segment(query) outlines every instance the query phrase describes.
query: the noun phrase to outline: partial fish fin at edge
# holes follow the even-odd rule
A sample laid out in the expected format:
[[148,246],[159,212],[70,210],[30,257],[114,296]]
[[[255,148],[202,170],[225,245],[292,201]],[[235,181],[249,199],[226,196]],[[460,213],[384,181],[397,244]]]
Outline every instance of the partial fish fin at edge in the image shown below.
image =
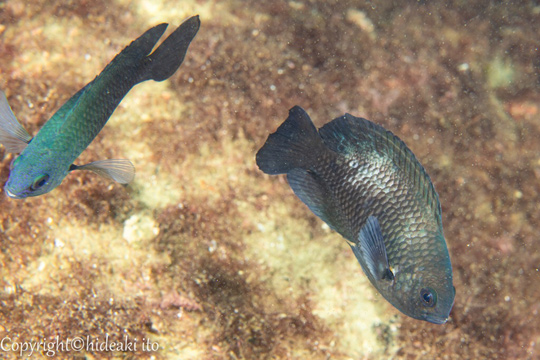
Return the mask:
[[17,120],[8,103],[5,93],[0,90],[0,143],[5,146],[6,150],[11,153],[21,153],[26,147],[32,138]]
[[122,184],[126,184],[132,181],[135,175],[135,168],[129,160],[125,159],[109,159],[107,160],[102,160],[93,162],[82,166],[72,165],[69,170],[86,170],[91,171],[101,176],[112,180]]

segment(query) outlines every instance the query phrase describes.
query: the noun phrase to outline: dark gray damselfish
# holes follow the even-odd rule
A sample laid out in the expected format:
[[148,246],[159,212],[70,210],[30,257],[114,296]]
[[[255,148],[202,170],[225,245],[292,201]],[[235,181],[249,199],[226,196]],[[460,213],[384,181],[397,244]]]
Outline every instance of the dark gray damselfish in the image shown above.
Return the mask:
[[367,120],[347,114],[334,120],[317,130],[303,108],[296,106],[290,110],[289,117],[267,140],[255,157],[261,171],[271,175],[285,173],[292,190],[314,213],[347,240],[366,275],[379,292],[395,307],[408,316],[438,324],[446,323],[453,305],[455,294],[450,258],[443,233],[440,202],[433,185],[427,173],[403,141],[382,127]]
[[103,160],[80,166],[72,164],[88,146],[102,129],[120,102],[133,86],[147,80],[162,81],[173,75],[182,63],[188,48],[199,28],[200,22],[197,15],[185,21],[151,53],[154,47],[165,31],[168,25],[163,23],[148,30],[116,56],[95,79],[76,93],[53,115],[33,138],[26,131],[17,120],[8,104],[5,94],[0,91],[0,142],[5,146],[7,151],[20,154],[13,162],[5,190],[8,196],[18,199],[45,194],[58,186],[71,170],[89,170],[121,183],[128,183],[133,179],[135,172],[134,167],[129,160]]

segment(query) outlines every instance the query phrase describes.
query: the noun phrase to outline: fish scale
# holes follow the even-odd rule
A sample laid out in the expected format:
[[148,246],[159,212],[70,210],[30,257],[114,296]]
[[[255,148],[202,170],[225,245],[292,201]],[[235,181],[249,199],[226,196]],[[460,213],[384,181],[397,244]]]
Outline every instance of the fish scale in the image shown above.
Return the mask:
[[[414,229],[415,224],[418,228],[422,214],[413,210],[422,208],[412,195],[408,195],[406,189],[390,185],[402,183],[398,181],[393,181],[392,176],[399,176],[395,173],[390,173],[387,169],[381,168],[385,165],[380,165],[367,168],[362,171],[362,167],[358,168],[358,174],[362,174],[355,186],[345,181],[346,186],[337,187],[335,195],[342,204],[348,219],[351,219],[352,233],[357,234],[364,225],[369,215],[374,214],[381,214],[382,231],[385,236],[389,262],[406,268],[408,263],[401,263],[400,258],[408,259],[407,247],[400,252],[400,242],[390,240],[399,238],[400,234],[406,233],[417,239],[415,243],[420,243],[420,237]],[[373,188],[388,189],[388,193],[379,193],[373,207],[365,210],[363,206],[355,205],[365,203],[363,196],[374,193]],[[338,183],[340,179],[350,177],[350,172],[346,167],[342,167],[344,173],[323,172],[324,176],[331,183]],[[395,221],[400,215],[399,209],[414,209],[406,214],[409,223]],[[359,194],[357,198],[352,198],[349,194]],[[373,174],[377,174],[374,179]]]
[[313,212],[347,240],[366,275],[378,291],[393,305],[405,314],[414,318],[440,324],[446,322],[453,305],[455,290],[452,283],[452,268],[442,229],[441,209],[438,197],[429,177],[414,155],[399,138],[383,128],[364,119],[347,114],[325,125],[317,131],[307,114],[301,107],[292,107],[289,116],[276,132],[270,135],[256,157],[259,168],[267,174],[285,174],[294,192]]

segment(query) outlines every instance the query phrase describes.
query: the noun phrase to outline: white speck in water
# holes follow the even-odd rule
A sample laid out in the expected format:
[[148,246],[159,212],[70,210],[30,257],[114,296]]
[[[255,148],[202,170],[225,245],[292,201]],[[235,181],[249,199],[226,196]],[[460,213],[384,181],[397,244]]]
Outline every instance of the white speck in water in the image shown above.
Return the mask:
[[275,91],[276,90],[276,86],[272,84],[271,86],[270,84],[270,89],[271,91]]
[[55,247],[60,248],[64,247],[65,246],[64,241],[63,243],[60,239],[56,238],[55,237],[54,243]]
[[510,296],[505,296],[504,300],[507,302],[509,302],[511,300]]
[[209,247],[208,246],[208,251],[211,253],[215,251],[217,247],[217,242],[214,240],[212,240]]
[[91,54],[87,54],[89,53],[85,54],[85,57],[84,57],[86,61],[90,61],[92,57]]
[[46,266],[45,262],[41,261],[43,262],[40,262],[37,270],[41,272],[42,271],[44,270]]
[[48,225],[51,225],[53,222],[53,220],[50,216],[46,221]]
[[469,70],[470,68],[469,64],[467,63],[463,63],[457,66],[458,70],[459,71],[464,72]]

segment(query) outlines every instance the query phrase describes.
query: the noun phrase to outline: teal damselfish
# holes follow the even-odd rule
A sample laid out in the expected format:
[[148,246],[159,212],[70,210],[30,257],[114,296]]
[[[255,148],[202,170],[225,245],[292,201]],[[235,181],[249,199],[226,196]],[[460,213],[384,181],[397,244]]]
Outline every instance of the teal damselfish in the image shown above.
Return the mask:
[[116,56],[95,79],[76,93],[47,121],[33,139],[17,120],[8,103],[5,94],[0,91],[0,141],[8,152],[21,153],[12,163],[8,180],[4,188],[8,196],[18,199],[45,194],[57,187],[71,170],[89,170],[123,184],[128,183],[134,178],[135,168],[129,160],[102,160],[79,166],[73,163],[88,146],[102,129],[120,102],[133,86],[147,80],[164,81],[174,74],[183,61],[188,48],[199,28],[200,21],[197,15],[185,21],[152,52],[152,50],[167,28],[168,24],[160,24],[148,30]]
[[287,174],[288,181],[294,192],[315,214],[346,239],[366,275],[378,291],[396,308],[410,317],[438,324],[445,323],[453,306],[455,295],[451,263],[443,232],[441,210],[438,196],[428,175],[409,148],[397,136],[370,121],[347,114],[332,121],[317,130],[304,110],[297,106],[290,110],[288,118],[267,140],[256,156],[257,165],[266,174]]

